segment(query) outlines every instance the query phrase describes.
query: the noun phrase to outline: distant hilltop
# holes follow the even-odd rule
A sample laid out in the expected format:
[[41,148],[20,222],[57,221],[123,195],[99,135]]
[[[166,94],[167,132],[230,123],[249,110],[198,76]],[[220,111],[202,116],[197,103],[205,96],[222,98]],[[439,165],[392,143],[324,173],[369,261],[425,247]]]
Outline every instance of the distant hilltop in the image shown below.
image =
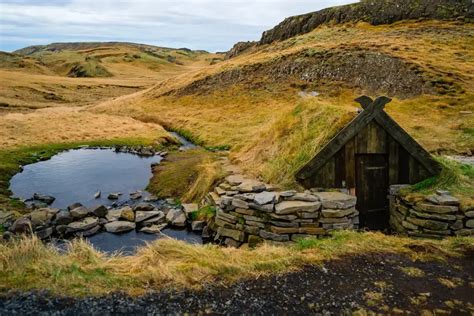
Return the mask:
[[[79,50],[93,49],[101,47],[126,46],[130,46],[135,47],[141,49],[166,49],[180,51],[185,51],[192,52],[192,50],[185,48],[173,49],[175,48],[160,47],[151,45],[135,43],[127,42],[63,42],[59,43],[53,43],[45,45],[38,45],[30,46],[23,48],[17,50],[12,53],[23,55],[31,55],[43,51],[48,51]],[[197,50],[193,52],[200,53],[208,53],[203,50]]]
[[328,23],[366,22],[374,25],[391,24],[399,21],[408,20],[426,19],[445,20],[454,20],[459,19],[470,23],[474,18],[474,5],[472,0],[363,0],[358,3],[335,7],[327,8],[319,11],[287,18],[275,27],[269,30],[264,32],[259,42],[238,42],[227,54],[226,58],[231,58],[254,46],[269,44],[273,42],[285,40],[295,36],[310,32],[319,26]]

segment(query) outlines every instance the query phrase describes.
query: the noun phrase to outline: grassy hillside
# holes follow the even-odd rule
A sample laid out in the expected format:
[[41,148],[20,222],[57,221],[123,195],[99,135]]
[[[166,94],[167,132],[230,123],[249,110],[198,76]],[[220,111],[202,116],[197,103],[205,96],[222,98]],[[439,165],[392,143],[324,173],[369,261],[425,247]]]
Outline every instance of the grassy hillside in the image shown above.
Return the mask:
[[474,24],[458,21],[404,21],[389,25],[375,26],[363,23],[320,26],[311,32],[287,40],[259,46],[230,60],[163,81],[144,93],[122,99],[118,102],[105,102],[91,109],[96,112],[131,116],[147,122],[154,122],[189,132],[195,138],[210,146],[230,146],[233,159],[247,171],[263,177],[266,181],[294,186],[293,174],[303,165],[346,123],[355,115],[357,106],[353,99],[362,94],[376,95],[387,94],[395,99],[386,109],[405,129],[433,153],[471,153],[474,148],[474,115]]
[[25,111],[46,107],[88,105],[102,100],[133,93],[151,86],[158,81],[198,68],[208,65],[213,58],[220,58],[220,56],[202,51],[193,51],[186,49],[174,49],[130,43],[60,43],[41,46],[34,46],[25,48],[12,53],[0,53],[0,101],[1,105],[0,112]]

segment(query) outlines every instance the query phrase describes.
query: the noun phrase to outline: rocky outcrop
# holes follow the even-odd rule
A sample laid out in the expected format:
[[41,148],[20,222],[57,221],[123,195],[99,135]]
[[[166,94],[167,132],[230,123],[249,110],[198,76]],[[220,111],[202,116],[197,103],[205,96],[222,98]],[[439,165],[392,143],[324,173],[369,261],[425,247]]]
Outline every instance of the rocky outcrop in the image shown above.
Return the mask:
[[436,194],[428,196],[423,199],[409,199],[400,195],[400,186],[391,186],[390,191],[390,225],[395,232],[415,237],[440,238],[448,236],[470,236],[474,235],[474,206],[460,206],[460,201],[445,191],[438,191]]
[[246,42],[239,42],[234,45],[225,55],[225,59],[229,59],[234,57],[240,54],[245,51],[249,51],[252,47],[256,47],[258,43],[259,42],[252,41],[248,41]]
[[422,19],[427,19],[450,20],[464,17],[469,18],[473,18],[473,5],[471,0],[400,0],[372,1],[366,0],[359,3],[324,9],[319,11],[297,16],[289,17],[272,29],[264,32],[261,39],[257,44],[261,45],[283,40],[302,34],[309,32],[321,25],[327,23],[367,22],[373,25],[389,24],[404,20]]
[[237,247],[244,243],[248,243],[253,246],[264,240],[275,242],[284,242],[297,241],[303,238],[324,235],[333,230],[358,228],[358,213],[355,208],[356,202],[356,197],[339,192],[318,192],[317,190],[301,192],[291,191],[274,191],[272,187],[259,181],[239,175],[231,175],[212,192],[206,198],[206,202],[216,207],[216,215],[209,225],[214,234],[214,239],[228,246]]
[[328,81],[337,82],[349,88],[354,88],[364,90],[374,94],[384,93],[390,96],[405,97],[415,96],[424,93],[430,94],[435,93],[439,89],[445,90],[443,84],[431,77],[418,66],[388,54],[370,50],[366,48],[340,47],[336,49],[325,50],[321,49],[307,49],[294,54],[280,57],[264,63],[249,65],[229,70],[197,80],[184,88],[166,93],[180,96],[207,93],[217,89],[221,90],[236,84],[241,84],[253,88],[257,84],[263,84],[257,78],[264,79],[266,83],[286,83],[294,81],[307,83]]

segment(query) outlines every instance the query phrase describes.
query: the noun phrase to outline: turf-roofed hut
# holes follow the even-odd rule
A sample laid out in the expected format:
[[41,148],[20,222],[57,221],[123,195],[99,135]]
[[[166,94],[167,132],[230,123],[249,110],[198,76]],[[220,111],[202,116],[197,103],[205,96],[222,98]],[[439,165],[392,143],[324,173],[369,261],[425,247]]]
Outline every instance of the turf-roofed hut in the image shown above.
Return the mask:
[[386,97],[379,97],[374,101],[365,95],[355,100],[362,105],[363,111],[348,124],[308,163],[297,173],[296,178],[302,185],[308,188],[344,188],[357,197],[357,208],[360,213],[361,226],[373,229],[383,229],[389,226],[388,193],[389,186],[395,184],[414,184],[437,174],[440,168],[438,164],[424,148],[420,145],[384,111],[384,106],[392,100]]

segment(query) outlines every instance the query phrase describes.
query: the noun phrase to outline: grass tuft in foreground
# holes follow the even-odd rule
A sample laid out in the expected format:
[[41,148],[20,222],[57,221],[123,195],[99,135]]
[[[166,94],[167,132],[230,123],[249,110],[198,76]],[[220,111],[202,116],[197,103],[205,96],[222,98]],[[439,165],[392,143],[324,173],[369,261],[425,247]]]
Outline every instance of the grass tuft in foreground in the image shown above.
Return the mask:
[[362,233],[347,231],[341,231],[328,238],[304,240],[293,246],[284,247],[265,244],[253,250],[248,248],[234,249],[221,247],[214,245],[192,245],[172,239],[162,239],[141,247],[134,256],[124,256],[120,254],[108,256],[95,250],[90,244],[82,240],[75,240],[69,243],[67,252],[60,252],[51,245],[43,243],[35,237],[30,238],[26,237],[7,243],[0,244],[0,292],[15,289],[19,290],[46,289],[60,295],[96,295],[105,294],[115,291],[124,291],[133,295],[141,294],[148,290],[185,287],[198,288],[207,283],[227,284],[243,278],[253,278],[274,273],[281,273],[298,269],[307,264],[319,264],[324,261],[358,253],[400,253],[414,260],[445,260],[452,256],[461,256],[474,250],[474,237],[450,238],[440,241],[416,240],[377,233]]

